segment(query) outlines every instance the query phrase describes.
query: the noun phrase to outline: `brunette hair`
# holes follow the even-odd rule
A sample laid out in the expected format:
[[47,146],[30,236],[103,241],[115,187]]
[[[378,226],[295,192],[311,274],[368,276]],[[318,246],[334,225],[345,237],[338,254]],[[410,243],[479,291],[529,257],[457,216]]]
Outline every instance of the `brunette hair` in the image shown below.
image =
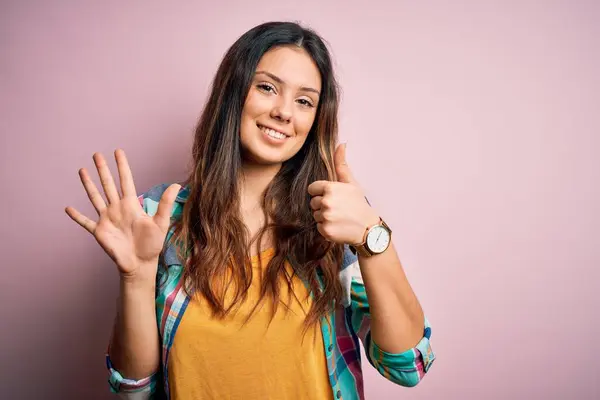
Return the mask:
[[[216,316],[223,317],[239,302],[244,299],[252,280],[250,249],[254,241],[260,250],[261,238],[270,229],[275,243],[274,256],[268,264],[261,288],[261,301],[266,297],[272,298],[274,314],[280,300],[280,283],[283,276],[290,286],[292,277],[286,270],[285,261],[289,262],[296,274],[308,284],[313,303],[305,318],[306,327],[316,323],[330,312],[335,303],[340,301],[342,289],[338,277],[343,251],[342,245],[330,243],[319,234],[309,206],[310,196],[307,192],[308,185],[317,180],[336,180],[333,155],[337,140],[339,92],[327,46],[317,33],[292,22],[268,22],[255,27],[243,34],[227,51],[216,73],[209,97],[196,128],[192,158],[192,170],[184,183],[190,191],[180,218],[174,222],[174,232],[171,239],[180,245],[180,259],[185,260],[183,276],[187,292],[198,291],[204,296]],[[240,123],[242,110],[259,61],[266,52],[278,46],[296,46],[305,50],[314,61],[320,72],[322,87],[315,119],[304,145],[292,158],[285,162],[264,193],[263,206],[265,221],[272,221],[261,230],[256,238],[248,239],[248,232],[240,217],[239,185],[242,163],[240,139]],[[232,305],[225,307],[223,295],[213,286],[214,280],[227,276],[230,271],[236,283]]]

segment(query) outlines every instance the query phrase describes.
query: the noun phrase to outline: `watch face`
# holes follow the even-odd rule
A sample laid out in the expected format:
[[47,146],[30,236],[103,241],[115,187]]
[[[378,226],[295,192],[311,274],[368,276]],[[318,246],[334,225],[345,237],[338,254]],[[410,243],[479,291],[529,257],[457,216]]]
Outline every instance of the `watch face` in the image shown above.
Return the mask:
[[386,250],[389,245],[390,241],[390,235],[389,231],[382,226],[376,226],[368,233],[366,244],[372,252],[377,254],[382,252]]

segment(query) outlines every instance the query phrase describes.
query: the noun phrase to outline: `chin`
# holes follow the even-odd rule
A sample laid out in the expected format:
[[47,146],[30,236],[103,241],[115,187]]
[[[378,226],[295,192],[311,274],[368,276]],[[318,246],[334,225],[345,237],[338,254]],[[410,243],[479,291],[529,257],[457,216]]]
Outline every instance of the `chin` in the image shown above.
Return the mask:
[[267,166],[279,165],[286,161],[294,155],[288,155],[280,150],[278,151],[271,149],[259,148],[263,146],[253,146],[244,150],[245,158],[252,163]]

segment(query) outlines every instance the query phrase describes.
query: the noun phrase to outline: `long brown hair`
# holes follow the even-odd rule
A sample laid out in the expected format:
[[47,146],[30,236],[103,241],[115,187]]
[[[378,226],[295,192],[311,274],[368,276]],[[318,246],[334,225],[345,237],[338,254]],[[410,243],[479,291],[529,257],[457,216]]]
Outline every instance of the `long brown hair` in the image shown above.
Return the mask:
[[[340,301],[342,291],[338,276],[343,250],[342,245],[329,243],[319,234],[309,206],[308,185],[317,180],[336,180],[332,154],[337,141],[338,89],[329,52],[323,41],[316,33],[297,24],[285,22],[272,22],[257,26],[245,33],[231,46],[221,62],[213,82],[211,92],[195,131],[192,170],[184,183],[190,191],[180,218],[174,222],[173,242],[180,244],[180,259],[185,260],[183,276],[187,292],[198,291],[205,297],[215,316],[223,317],[239,302],[243,300],[252,280],[248,231],[241,218],[239,189],[242,161],[239,135],[241,114],[256,67],[264,53],[277,46],[294,45],[303,48],[313,59],[321,74],[322,88],[314,123],[301,150],[284,164],[264,193],[263,208],[266,221],[272,221],[259,232],[258,249],[263,236],[269,229],[274,238],[275,254],[267,266],[261,289],[261,301],[268,296],[273,300],[273,314],[279,303],[281,277],[285,277],[291,289],[291,276],[286,272],[285,261],[289,262],[295,273],[308,284],[313,301],[305,320],[305,327],[312,325],[328,314],[335,303]],[[214,277],[224,277],[230,270],[237,284],[232,304],[225,308],[223,295],[213,288]],[[322,291],[319,280],[323,283]]]

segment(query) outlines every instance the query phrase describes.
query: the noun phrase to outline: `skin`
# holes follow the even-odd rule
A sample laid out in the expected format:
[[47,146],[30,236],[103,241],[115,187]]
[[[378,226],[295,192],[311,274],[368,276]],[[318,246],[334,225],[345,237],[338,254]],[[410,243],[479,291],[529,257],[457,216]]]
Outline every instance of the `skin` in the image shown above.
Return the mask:
[[[69,217],[91,234],[115,263],[120,276],[120,294],[109,354],[115,368],[129,379],[140,379],[150,375],[159,368],[160,354],[154,295],[158,258],[168,230],[170,213],[180,186],[176,184],[170,186],[162,196],[156,215],[149,217],[140,206],[131,171],[124,150],[115,150],[121,190],[120,194],[102,154],[96,153],[93,157],[105,198],[92,181],[86,168],[79,171],[81,182],[98,215],[93,220],[71,207],[64,209]],[[240,137],[243,156],[243,169],[241,187],[241,211],[244,221],[253,235],[265,224],[260,206],[261,195],[283,163],[297,153],[304,144],[314,121],[321,88],[320,74],[311,57],[302,49],[287,46],[270,50],[260,60],[242,113]],[[423,334],[423,313],[405,275],[393,244],[383,253],[372,257],[358,257],[372,312],[372,339],[386,352],[401,352],[414,346]],[[339,146],[334,156],[339,182],[316,181],[307,188],[312,198],[310,205],[320,233],[331,242],[352,244],[362,242],[365,230],[379,221],[378,213],[367,204],[363,192],[351,173],[345,159],[345,146]],[[268,137],[259,126],[265,126],[285,134],[286,138],[278,141]],[[266,237],[265,246],[273,246],[272,238]]]

